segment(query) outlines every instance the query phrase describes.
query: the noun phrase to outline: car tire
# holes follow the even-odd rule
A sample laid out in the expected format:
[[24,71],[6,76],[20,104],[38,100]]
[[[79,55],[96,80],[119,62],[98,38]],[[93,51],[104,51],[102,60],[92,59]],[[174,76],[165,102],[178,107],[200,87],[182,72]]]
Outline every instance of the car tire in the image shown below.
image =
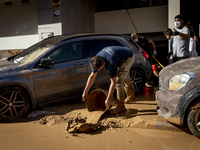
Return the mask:
[[24,90],[23,88],[16,86],[11,86],[4,88],[0,90],[0,120],[12,120],[17,119],[24,115],[28,112],[30,104],[29,96],[27,94]]
[[190,109],[187,119],[188,126],[192,134],[199,138],[200,138],[200,106],[199,108],[200,104],[200,103],[199,103],[195,105]]
[[145,77],[143,71],[137,68],[134,68],[130,70],[130,76],[132,84],[134,88],[135,94],[137,94],[142,91],[143,88],[145,83]]

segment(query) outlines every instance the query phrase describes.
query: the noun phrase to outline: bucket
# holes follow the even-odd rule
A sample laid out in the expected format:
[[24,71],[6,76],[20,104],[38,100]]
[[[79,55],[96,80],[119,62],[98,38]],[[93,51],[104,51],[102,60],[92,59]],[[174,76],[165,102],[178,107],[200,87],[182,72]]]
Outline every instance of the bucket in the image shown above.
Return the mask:
[[[105,101],[107,97],[108,93],[108,90],[96,89],[92,91],[88,96],[86,102],[86,106],[89,112],[92,111],[104,111],[106,110]],[[114,103],[114,97],[112,94],[111,99],[111,105],[109,109],[111,108]]]

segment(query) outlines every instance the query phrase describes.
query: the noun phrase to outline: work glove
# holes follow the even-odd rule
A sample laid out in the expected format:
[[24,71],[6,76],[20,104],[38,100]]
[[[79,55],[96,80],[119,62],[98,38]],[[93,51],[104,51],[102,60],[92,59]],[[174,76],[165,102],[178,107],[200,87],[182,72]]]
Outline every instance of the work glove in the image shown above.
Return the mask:
[[174,30],[173,33],[174,36],[179,35],[180,35],[180,32],[174,29],[172,30]]
[[153,56],[157,56],[157,51],[155,49],[153,52]]

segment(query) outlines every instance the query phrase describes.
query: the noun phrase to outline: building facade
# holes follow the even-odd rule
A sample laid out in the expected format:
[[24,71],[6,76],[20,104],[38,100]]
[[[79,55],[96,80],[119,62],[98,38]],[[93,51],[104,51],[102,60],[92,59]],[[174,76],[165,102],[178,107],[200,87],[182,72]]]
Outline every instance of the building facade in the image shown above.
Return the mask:
[[[195,20],[195,28],[199,34],[199,18],[198,13],[196,13],[198,4],[195,1],[190,3],[179,0],[105,0],[0,0],[0,57],[7,57],[16,54],[37,42],[47,37],[65,34],[90,33],[93,32],[99,33],[130,34],[137,31],[142,35],[147,36],[155,42],[157,48],[161,55],[166,55],[168,43],[163,34],[164,30],[169,27],[173,29],[174,28],[174,16],[178,14],[183,14],[189,19]],[[130,17],[128,14],[129,11]]]

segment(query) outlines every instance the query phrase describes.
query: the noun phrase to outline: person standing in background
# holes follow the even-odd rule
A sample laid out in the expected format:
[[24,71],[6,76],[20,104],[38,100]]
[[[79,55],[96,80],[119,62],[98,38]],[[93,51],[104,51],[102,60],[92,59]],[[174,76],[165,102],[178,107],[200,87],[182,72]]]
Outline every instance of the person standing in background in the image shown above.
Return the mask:
[[190,35],[189,50],[189,57],[194,57],[198,56],[198,54],[196,50],[196,46],[198,43],[198,39],[196,35],[196,33],[193,27],[193,25],[191,21],[188,21],[186,25],[184,25],[190,29]]
[[175,27],[178,29],[175,30],[174,28],[173,36],[174,34],[173,41],[173,62],[175,62],[182,59],[189,58],[189,44],[190,32],[188,28],[184,26],[184,20],[182,15],[176,15],[174,19],[175,23]]
[[[147,37],[143,36],[137,37],[139,36],[135,33],[132,33],[131,36],[132,40],[138,44],[141,48],[147,52],[150,58],[150,62],[152,66],[152,55],[155,56],[157,56],[157,53],[155,44],[152,40]],[[153,50],[153,51],[152,53],[151,46]]]
[[167,56],[168,61],[173,54],[173,30],[172,32],[171,28],[167,28],[164,32],[165,37],[169,40],[170,40],[170,51]]
[[[131,39],[139,45],[142,49],[148,53],[149,57],[149,61],[151,65],[154,63],[153,61],[152,54],[153,56],[157,56],[157,54],[156,47],[153,41],[147,37],[143,36],[141,36],[139,37],[136,33],[132,33],[131,35]],[[154,84],[152,80],[152,75],[150,79],[146,84],[145,82],[146,87],[152,87],[153,83]],[[151,50],[153,49],[153,51]],[[152,46],[152,49],[151,48]]]

